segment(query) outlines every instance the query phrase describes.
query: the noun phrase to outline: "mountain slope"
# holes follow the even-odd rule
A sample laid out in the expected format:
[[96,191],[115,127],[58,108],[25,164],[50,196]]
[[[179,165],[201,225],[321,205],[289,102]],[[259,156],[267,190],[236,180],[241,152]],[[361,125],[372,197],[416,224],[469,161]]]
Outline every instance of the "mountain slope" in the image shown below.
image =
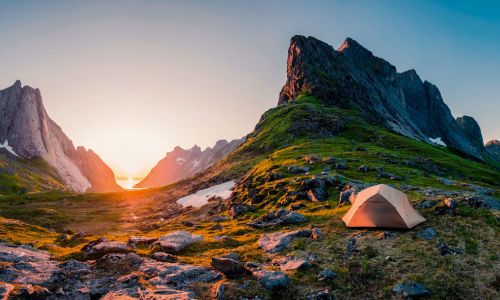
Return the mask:
[[[382,122],[390,129],[407,136],[428,142],[432,139],[440,139],[446,144],[481,159],[484,149],[482,143],[477,142],[483,138],[478,136],[471,140],[467,133],[462,130],[453,117],[448,107],[444,102],[437,87],[427,81],[423,82],[414,70],[398,73],[395,67],[386,61],[375,56],[368,50],[352,39],[347,38],[337,51],[331,46],[312,37],[294,36],[290,44],[287,65],[287,81],[280,94],[279,104],[283,105],[292,101],[302,93],[307,93],[330,105],[342,106],[353,105],[365,113],[365,117]],[[480,136],[480,131],[473,133]],[[473,118],[467,117],[468,121]]]
[[485,146],[487,153],[493,157],[493,159],[500,163],[500,141],[498,140],[491,140],[487,142]]
[[[99,191],[115,191],[120,189],[109,172],[99,173],[83,173],[83,167],[99,164],[98,170],[106,170],[107,166],[100,160],[93,160],[92,156],[79,155],[70,139],[66,136],[62,130],[48,115],[43,105],[40,91],[27,86],[22,86],[20,81],[16,81],[13,86],[0,91],[0,140],[11,147],[12,151],[22,158],[29,158],[40,157],[56,169],[60,178],[70,190],[81,192],[88,190]],[[108,186],[95,186],[91,184],[100,181],[102,177],[106,177],[105,181],[111,184]]]
[[242,138],[228,142],[224,140],[218,140],[213,148],[209,147],[202,151],[200,147],[195,146],[190,149],[185,150],[180,147],[175,147],[172,152],[167,153],[166,157],[161,160],[157,164],[142,181],[138,183],[135,187],[140,188],[159,187],[167,185],[188,177],[205,170],[237,148],[244,140]]

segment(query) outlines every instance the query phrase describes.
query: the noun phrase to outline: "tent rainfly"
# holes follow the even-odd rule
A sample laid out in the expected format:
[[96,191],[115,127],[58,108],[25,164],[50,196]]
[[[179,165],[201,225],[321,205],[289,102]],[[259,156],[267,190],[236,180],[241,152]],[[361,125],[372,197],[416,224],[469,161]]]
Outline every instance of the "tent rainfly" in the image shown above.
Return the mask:
[[426,219],[419,214],[412,206],[405,193],[384,184],[380,184],[364,189],[358,193],[354,202],[350,209],[342,218],[347,227],[371,227],[394,228],[411,228],[420,223],[424,222]]

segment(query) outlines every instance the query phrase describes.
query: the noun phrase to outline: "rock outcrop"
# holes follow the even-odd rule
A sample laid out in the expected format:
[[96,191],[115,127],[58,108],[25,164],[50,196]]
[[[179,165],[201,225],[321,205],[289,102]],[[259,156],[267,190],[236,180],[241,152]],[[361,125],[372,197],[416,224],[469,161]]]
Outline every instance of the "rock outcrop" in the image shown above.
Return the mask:
[[167,153],[166,157],[161,160],[157,164],[142,181],[138,183],[135,187],[140,188],[144,188],[159,187],[167,185],[196,174],[205,170],[219,161],[233,151],[244,142],[244,139],[237,139],[229,142],[222,140],[217,141],[213,148],[209,147],[202,151],[198,145],[186,150],[178,146],[171,152]]
[[337,50],[325,43],[312,37],[294,36],[290,44],[287,63],[287,80],[280,94],[278,105],[284,105],[297,99],[299,95],[306,93],[316,97],[325,104],[346,107],[354,105],[371,120],[380,122],[390,129],[403,135],[431,143],[434,139],[481,159],[485,148],[479,142],[482,138],[476,122],[471,117],[465,117],[455,120],[436,86],[420,79],[415,70],[398,73],[393,65],[378,57],[351,38],[347,38]]
[[486,152],[494,159],[500,162],[500,141],[498,140],[490,140],[485,144]]
[[93,152],[75,148],[71,140],[66,136],[62,130],[48,115],[43,104],[40,90],[27,86],[22,86],[20,81],[16,81],[13,86],[0,91],[0,140],[2,144],[7,144],[15,155],[24,158],[40,157],[56,169],[62,181],[66,183],[69,190],[80,192],[87,191],[114,191],[122,189],[116,184],[112,170]]

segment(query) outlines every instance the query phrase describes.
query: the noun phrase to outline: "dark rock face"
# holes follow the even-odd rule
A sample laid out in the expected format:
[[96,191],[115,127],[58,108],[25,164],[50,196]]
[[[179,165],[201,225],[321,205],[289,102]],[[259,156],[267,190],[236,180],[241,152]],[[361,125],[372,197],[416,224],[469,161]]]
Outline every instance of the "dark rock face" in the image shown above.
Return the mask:
[[401,296],[406,299],[410,299],[429,296],[431,295],[431,293],[423,284],[411,282],[408,282],[404,283],[395,285],[392,289],[392,293],[396,295]]
[[488,154],[497,161],[500,161],[500,141],[498,140],[490,140],[490,141],[486,143],[485,147]]
[[337,50],[325,43],[312,37],[294,36],[290,44],[287,63],[287,81],[281,91],[278,104],[283,105],[293,101],[303,93],[311,94],[327,105],[345,107],[353,105],[359,108],[371,120],[383,122],[385,126],[403,135],[428,142],[429,138],[440,139],[448,145],[479,158],[485,149],[477,143],[481,138],[479,127],[473,119],[466,118],[464,130],[459,125],[462,121],[456,122],[448,107],[444,102],[437,87],[426,81],[423,82],[414,70],[398,73],[395,67],[388,62],[375,56],[368,50],[352,39],[347,38]]
[[23,158],[39,157],[43,159],[56,169],[60,177],[70,190],[80,192],[86,191],[105,192],[122,190],[115,182],[113,171],[91,150],[87,151],[83,148],[76,149],[71,141],[57,124],[48,116],[43,104],[40,90],[26,86],[22,86],[20,81],[16,81],[13,86],[0,91],[0,143],[8,142],[15,154]]
[[166,157],[159,161],[158,163],[140,183],[134,187],[140,188],[161,187],[196,174],[205,170],[225,157],[243,143],[245,139],[237,139],[229,142],[222,140],[217,141],[213,148],[209,147],[202,151],[198,145],[186,150],[176,146],[172,152],[167,153]]
[[474,118],[468,116],[464,116],[456,118],[456,123],[474,145],[480,148],[482,147],[484,143],[483,140],[481,130],[479,125]]

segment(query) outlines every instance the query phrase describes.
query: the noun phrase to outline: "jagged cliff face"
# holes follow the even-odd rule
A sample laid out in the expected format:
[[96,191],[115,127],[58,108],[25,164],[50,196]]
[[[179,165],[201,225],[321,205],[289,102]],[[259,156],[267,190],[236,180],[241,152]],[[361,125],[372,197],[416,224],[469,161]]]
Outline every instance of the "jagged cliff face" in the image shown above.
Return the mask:
[[[44,108],[40,91],[28,86],[22,86],[20,81],[16,81],[14,85],[6,89],[0,91],[0,143],[7,143],[13,152],[21,158],[41,157],[56,169],[60,177],[70,190],[79,192],[90,191],[104,191],[93,186],[92,182],[96,181],[95,178],[104,176],[109,181],[114,181],[114,176],[108,178],[110,172],[95,174],[83,174],[88,162],[94,165],[95,161],[89,160],[78,154],[72,142],[55,122],[51,120]],[[107,169],[106,165],[101,161],[101,169]],[[111,186],[111,190],[117,190]]]
[[195,146],[190,149],[185,150],[178,146],[171,152],[167,153],[166,157],[159,161],[158,163],[142,181],[134,187],[141,188],[159,187],[167,185],[196,174],[207,169],[233,151],[245,140],[243,139],[239,139],[229,142],[222,140],[217,141],[213,148],[208,148],[202,151],[200,147]]
[[498,140],[490,140],[485,144],[486,151],[492,158],[499,162],[500,162],[500,141]]
[[[414,70],[398,73],[393,65],[374,55],[355,41],[349,38],[336,50],[331,46],[312,37],[294,36],[290,44],[287,65],[287,80],[280,94],[279,105],[287,104],[303,93],[311,94],[328,104],[345,107],[353,105],[363,112],[367,118],[382,122],[391,129],[404,135],[429,142],[433,139],[439,138],[446,144],[479,158],[481,158],[484,151],[481,134],[479,126],[472,128],[468,125],[477,124],[471,117],[459,118],[458,124],[444,102],[437,87],[427,81],[423,82]],[[465,120],[466,126],[460,126],[461,120]]]

